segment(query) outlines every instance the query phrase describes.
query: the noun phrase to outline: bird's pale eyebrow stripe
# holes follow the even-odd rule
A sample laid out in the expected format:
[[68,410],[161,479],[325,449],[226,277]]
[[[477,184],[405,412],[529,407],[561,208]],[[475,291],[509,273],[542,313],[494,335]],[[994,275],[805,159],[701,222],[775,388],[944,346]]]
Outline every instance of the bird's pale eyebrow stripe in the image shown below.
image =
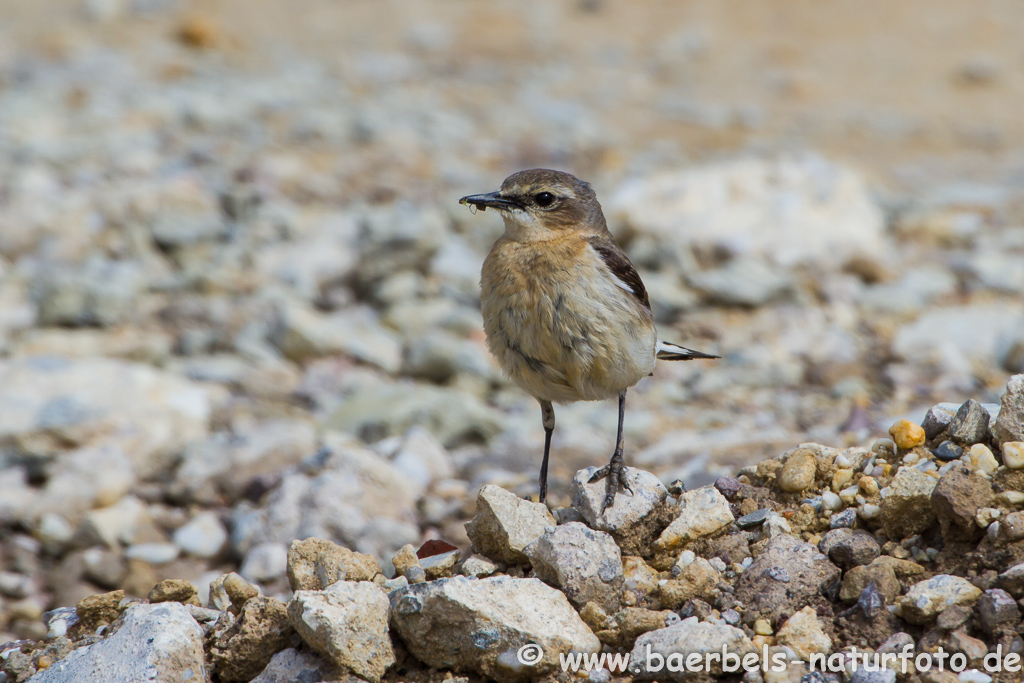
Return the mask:
[[588,238],[590,244],[601,258],[604,263],[609,270],[616,285],[635,296],[644,307],[651,309],[648,295],[640,277],[626,255],[616,246],[596,237]]

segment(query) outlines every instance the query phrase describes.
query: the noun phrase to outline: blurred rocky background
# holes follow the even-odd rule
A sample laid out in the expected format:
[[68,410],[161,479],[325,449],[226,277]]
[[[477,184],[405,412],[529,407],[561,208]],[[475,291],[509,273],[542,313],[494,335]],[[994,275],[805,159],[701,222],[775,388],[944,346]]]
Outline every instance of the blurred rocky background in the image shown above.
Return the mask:
[[[647,283],[663,338],[724,356],[715,363],[663,364],[629,395],[627,462],[693,486],[811,440],[836,446],[870,445],[899,416],[919,421],[936,401],[997,401],[1010,373],[1024,371],[1024,17],[1013,3],[762,1],[758,3],[422,0],[208,0],[0,0],[0,640],[44,637],[41,612],[116,587],[144,597],[160,578],[189,578],[205,592],[211,578],[234,569],[272,595],[289,593],[284,575],[288,542],[311,534],[390,561],[398,547],[437,536],[463,547],[477,492],[486,483],[533,495],[543,436],[537,404],[503,379],[484,346],[478,307],[478,266],[502,227],[494,212],[472,215],[457,198],[494,189],[510,172],[535,165],[566,169],[594,183],[611,225]],[[572,472],[607,459],[614,439],[615,406],[596,402],[559,408],[553,455],[552,502],[565,505]]]

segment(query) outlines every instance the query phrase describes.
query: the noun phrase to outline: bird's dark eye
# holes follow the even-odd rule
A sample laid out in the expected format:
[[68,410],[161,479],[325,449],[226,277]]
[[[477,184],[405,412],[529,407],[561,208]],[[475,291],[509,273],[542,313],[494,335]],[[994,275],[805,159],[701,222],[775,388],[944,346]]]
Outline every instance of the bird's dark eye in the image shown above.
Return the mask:
[[544,208],[552,205],[555,200],[555,196],[549,192],[540,192],[534,196],[534,200],[538,206]]

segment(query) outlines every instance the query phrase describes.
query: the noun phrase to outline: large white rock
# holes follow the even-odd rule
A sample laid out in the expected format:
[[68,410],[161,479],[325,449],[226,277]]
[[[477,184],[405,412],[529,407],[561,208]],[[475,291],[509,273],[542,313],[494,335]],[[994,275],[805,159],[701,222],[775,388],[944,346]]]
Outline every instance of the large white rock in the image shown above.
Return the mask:
[[[529,680],[557,670],[560,652],[598,652],[601,643],[570,605],[564,594],[539,580],[500,576],[483,579],[457,577],[408,586],[391,593],[393,626],[414,656],[432,667],[474,672],[503,683]],[[540,656],[534,664],[525,663],[517,653],[526,645],[539,647],[530,650],[528,656],[535,653]]]
[[745,159],[712,164],[679,171],[661,173],[624,183],[607,204],[610,218],[624,222],[640,235],[651,237],[664,247],[693,246],[712,248],[723,246],[733,253],[756,255],[783,267],[806,262],[834,264],[859,254],[877,254],[885,251],[884,218],[880,208],[872,201],[862,177],[853,171],[812,155],[771,160]]
[[116,632],[99,642],[73,651],[66,657],[32,677],[33,683],[80,683],[84,681],[103,681],[107,683],[135,683],[139,681],[159,681],[163,683],[201,683],[209,680],[204,664],[203,631],[184,606],[173,601],[154,604],[139,604],[129,608]]
[[386,670],[396,661],[389,633],[389,603],[387,595],[372,582],[338,581],[322,591],[297,591],[288,607],[289,620],[303,640],[337,666],[373,683],[378,683]]

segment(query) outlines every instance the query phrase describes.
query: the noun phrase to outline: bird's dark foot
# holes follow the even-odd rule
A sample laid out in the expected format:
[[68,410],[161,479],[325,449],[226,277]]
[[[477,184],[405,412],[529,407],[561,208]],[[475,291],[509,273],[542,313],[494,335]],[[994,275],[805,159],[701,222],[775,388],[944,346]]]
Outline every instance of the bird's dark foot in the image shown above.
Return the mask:
[[613,456],[612,461],[599,469],[591,476],[588,483],[593,483],[606,477],[606,494],[601,507],[601,513],[613,505],[616,493],[627,491],[633,496],[634,493],[627,481],[625,466],[619,453],[617,458]]

